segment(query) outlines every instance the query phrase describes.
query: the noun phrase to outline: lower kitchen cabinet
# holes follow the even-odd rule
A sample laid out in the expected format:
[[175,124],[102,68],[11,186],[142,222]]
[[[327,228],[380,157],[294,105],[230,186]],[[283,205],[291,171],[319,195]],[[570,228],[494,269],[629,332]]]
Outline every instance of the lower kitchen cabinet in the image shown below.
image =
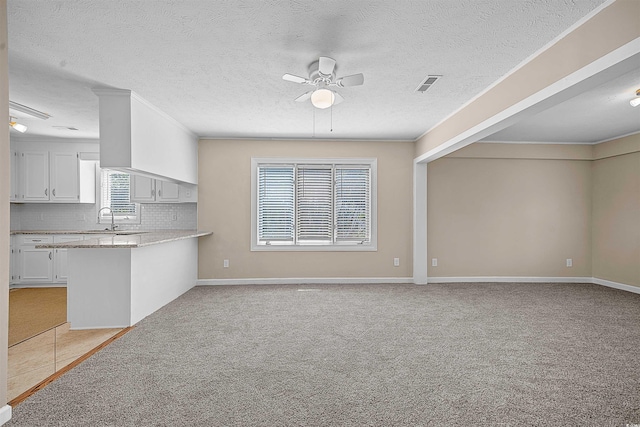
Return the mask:
[[47,249],[35,248],[39,244],[70,242],[84,239],[84,235],[73,234],[61,235],[32,235],[28,234],[22,235],[13,235],[11,240],[12,246],[11,251],[10,276],[12,285],[35,285],[58,284],[67,282],[67,249]]
[[[67,249],[55,248],[54,254],[53,281],[57,283],[66,283],[68,278],[67,267],[68,264],[67,259]],[[53,243],[62,243],[81,240],[85,239],[83,235],[53,235]]]
[[35,247],[36,245],[53,242],[53,236],[37,235],[22,235],[20,239],[20,244],[18,249],[19,265],[19,272],[18,283],[51,283],[53,280],[53,255],[54,251],[51,249],[39,249]]

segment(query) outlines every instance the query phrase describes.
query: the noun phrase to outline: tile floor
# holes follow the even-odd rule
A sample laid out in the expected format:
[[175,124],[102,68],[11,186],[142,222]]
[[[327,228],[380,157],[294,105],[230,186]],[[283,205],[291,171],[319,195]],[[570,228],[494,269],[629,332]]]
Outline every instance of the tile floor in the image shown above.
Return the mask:
[[116,329],[70,330],[70,324],[66,323],[55,328],[44,332],[34,337],[10,347],[8,351],[8,401],[13,399],[98,346],[122,330]]

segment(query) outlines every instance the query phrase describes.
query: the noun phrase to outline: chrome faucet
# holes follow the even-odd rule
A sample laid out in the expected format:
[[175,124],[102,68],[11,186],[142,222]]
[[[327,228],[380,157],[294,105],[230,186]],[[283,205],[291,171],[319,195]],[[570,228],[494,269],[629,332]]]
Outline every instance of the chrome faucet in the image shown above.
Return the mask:
[[112,209],[109,207],[102,207],[104,208],[100,208],[98,212],[98,223],[100,223],[100,215],[103,210],[108,209],[110,209],[109,210],[111,214],[111,231],[115,231],[116,227],[114,220],[114,215]]

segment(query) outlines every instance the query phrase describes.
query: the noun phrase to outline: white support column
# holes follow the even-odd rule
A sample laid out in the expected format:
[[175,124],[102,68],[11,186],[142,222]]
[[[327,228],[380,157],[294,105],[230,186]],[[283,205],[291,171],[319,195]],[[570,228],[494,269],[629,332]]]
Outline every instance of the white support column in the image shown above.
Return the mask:
[[413,195],[413,280],[414,284],[427,284],[427,184],[427,163],[419,163],[414,160]]

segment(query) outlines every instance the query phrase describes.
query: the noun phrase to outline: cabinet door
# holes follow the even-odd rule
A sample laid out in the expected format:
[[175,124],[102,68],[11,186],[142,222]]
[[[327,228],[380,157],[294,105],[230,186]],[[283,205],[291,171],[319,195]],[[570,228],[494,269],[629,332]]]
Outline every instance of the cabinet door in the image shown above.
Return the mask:
[[15,237],[11,235],[10,242],[10,284],[18,283],[20,277],[19,273],[18,252],[18,247],[15,241]]
[[133,202],[143,203],[148,202],[153,202],[156,200],[155,185],[155,180],[151,178],[146,177],[137,175],[131,175],[131,187],[130,200]]
[[42,152],[22,152],[20,158],[20,168],[22,196],[21,201],[49,201],[49,154],[46,150]]
[[18,167],[18,152],[15,150],[11,150],[10,174],[11,188],[10,201],[19,201],[19,190]]
[[51,152],[50,167],[50,200],[58,202],[79,202],[79,194],[78,189],[79,185],[78,174],[78,153]]
[[[54,251],[54,259],[53,282],[66,283],[68,279],[68,264],[67,249],[63,248],[56,248]],[[84,240],[84,236],[79,234],[70,234],[66,235],[53,235],[53,243],[61,243],[79,241]]]
[[162,202],[179,202],[179,185],[176,183],[165,181],[160,180],[156,180],[157,192],[157,201]]
[[20,282],[41,283],[52,282],[53,278],[53,249],[37,249],[34,247],[24,246],[20,248],[21,274]]

